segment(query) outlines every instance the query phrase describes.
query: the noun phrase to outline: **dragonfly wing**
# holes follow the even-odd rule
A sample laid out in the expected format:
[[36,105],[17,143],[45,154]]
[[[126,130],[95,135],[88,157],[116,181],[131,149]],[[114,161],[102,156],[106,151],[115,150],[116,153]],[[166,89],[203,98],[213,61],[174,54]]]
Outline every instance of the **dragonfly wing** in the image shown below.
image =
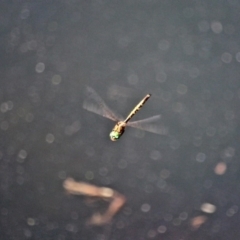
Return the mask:
[[103,100],[95,91],[95,90],[90,87],[87,87],[86,94],[87,92],[87,97],[85,101],[83,103],[83,108],[91,112],[98,114],[102,116],[110,119],[114,121],[118,121],[122,118],[116,114],[107,106]]
[[161,117],[161,115],[157,115],[148,118],[137,121],[135,121],[127,123],[127,127],[128,126],[141,129],[142,130],[154,133],[163,135],[167,135],[168,133],[168,129],[162,125],[156,123]]

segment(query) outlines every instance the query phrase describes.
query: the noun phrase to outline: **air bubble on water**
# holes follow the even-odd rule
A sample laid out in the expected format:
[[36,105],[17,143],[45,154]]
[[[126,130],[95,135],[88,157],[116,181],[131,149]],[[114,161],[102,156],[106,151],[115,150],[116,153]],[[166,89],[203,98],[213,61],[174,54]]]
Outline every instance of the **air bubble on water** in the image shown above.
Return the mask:
[[56,74],[56,75],[53,76],[51,80],[53,85],[57,85],[61,83],[62,79],[61,75]]
[[196,159],[197,162],[201,162],[201,163],[205,161],[206,159],[206,154],[205,154],[201,152],[197,154]]
[[188,217],[188,213],[186,212],[182,212],[181,214],[180,212],[179,219],[183,221],[187,219]]
[[126,160],[122,159],[118,162],[118,168],[123,169],[125,169],[126,168],[128,164]]
[[207,136],[212,137],[216,134],[216,128],[215,127],[211,127],[211,126],[207,128],[206,132]]
[[85,174],[85,178],[88,180],[90,180],[94,179],[94,173],[91,171],[87,171]]
[[32,232],[28,229],[24,229],[24,234],[26,238],[31,238],[32,236]]
[[160,41],[159,41],[158,45],[158,49],[162,51],[167,51],[169,49],[170,45],[169,41],[164,39]]
[[229,217],[231,217],[238,212],[239,208],[239,207],[235,205],[233,206],[227,210],[226,215]]
[[8,111],[8,104],[5,102],[1,104],[0,109],[2,113],[4,113]]
[[19,158],[24,159],[27,157],[27,151],[23,149],[19,151],[18,156]]
[[181,94],[182,95],[186,94],[188,90],[188,87],[187,86],[183,84],[179,84],[177,87],[177,93]]
[[211,28],[214,33],[218,34],[222,32],[223,28],[221,23],[217,21],[213,21],[211,24]]
[[45,137],[46,142],[50,144],[54,142],[55,138],[53,134],[49,133],[46,135],[46,139]]
[[99,169],[99,175],[104,176],[106,176],[108,173],[108,169],[105,167],[103,167]]
[[167,74],[166,73],[162,71],[158,71],[156,74],[156,81],[162,83],[166,82],[167,78]]
[[147,234],[148,238],[154,238],[157,234],[155,230],[149,230]]
[[32,122],[34,118],[34,115],[31,113],[27,113],[25,117],[25,120],[28,122]]
[[137,74],[131,73],[133,74],[131,74],[127,77],[128,81],[129,84],[132,85],[136,85],[137,84],[139,80]]
[[143,205],[142,203],[141,210],[142,212],[146,212],[145,213],[150,211],[151,207],[149,204],[145,203]]
[[170,175],[170,171],[166,169],[162,169],[164,170],[161,170],[160,175],[161,179],[167,179]]
[[35,219],[33,218],[28,218],[27,220],[27,224],[30,226],[34,226],[35,224]]
[[37,73],[42,73],[45,69],[45,64],[41,62],[40,62],[36,64],[35,69]]
[[23,8],[20,14],[20,18],[23,19],[27,19],[29,17],[30,13],[29,9],[25,8],[24,10]]
[[58,173],[58,177],[63,180],[66,179],[67,175],[65,171],[59,171]]
[[180,102],[176,102],[175,104],[174,102],[172,108],[174,112],[181,113],[183,111],[184,107],[182,103]]
[[240,62],[240,52],[237,52],[235,57],[236,57],[237,62]]
[[152,152],[151,150],[150,157],[151,159],[156,161],[157,160],[161,159],[161,153],[157,150],[153,150]]
[[222,62],[226,63],[228,63],[226,64],[231,63],[232,59],[232,55],[230,53],[226,52],[222,54],[221,58]]
[[178,226],[181,225],[181,219],[177,218],[175,218],[172,223],[173,223],[174,226]]
[[24,168],[21,166],[17,166],[16,172],[21,175],[24,173]]
[[162,225],[160,225],[157,229],[158,232],[161,233],[165,233],[167,229],[166,226]]

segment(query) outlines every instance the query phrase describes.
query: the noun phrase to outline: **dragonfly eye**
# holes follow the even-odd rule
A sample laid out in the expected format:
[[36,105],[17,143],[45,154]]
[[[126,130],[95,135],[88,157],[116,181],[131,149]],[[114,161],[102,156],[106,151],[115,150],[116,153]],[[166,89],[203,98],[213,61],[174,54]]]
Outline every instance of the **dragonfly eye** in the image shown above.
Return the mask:
[[120,138],[120,137],[119,133],[113,131],[110,133],[110,137],[112,141],[114,141]]

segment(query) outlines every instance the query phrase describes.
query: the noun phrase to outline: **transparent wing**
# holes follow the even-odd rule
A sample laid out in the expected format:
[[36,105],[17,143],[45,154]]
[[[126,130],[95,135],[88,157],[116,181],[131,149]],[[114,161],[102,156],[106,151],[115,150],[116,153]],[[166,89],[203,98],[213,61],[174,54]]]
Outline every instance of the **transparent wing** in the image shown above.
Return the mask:
[[167,135],[168,133],[168,129],[159,123],[156,122],[159,121],[161,117],[161,115],[157,115],[148,118],[137,121],[135,121],[127,123],[127,126],[141,129],[142,130],[154,133],[163,135]]
[[95,90],[90,87],[87,87],[86,91],[87,95],[87,97],[85,101],[83,103],[83,108],[91,112],[98,114],[102,116],[110,119],[114,121],[118,121],[122,118],[116,114],[107,106],[103,100],[95,91]]

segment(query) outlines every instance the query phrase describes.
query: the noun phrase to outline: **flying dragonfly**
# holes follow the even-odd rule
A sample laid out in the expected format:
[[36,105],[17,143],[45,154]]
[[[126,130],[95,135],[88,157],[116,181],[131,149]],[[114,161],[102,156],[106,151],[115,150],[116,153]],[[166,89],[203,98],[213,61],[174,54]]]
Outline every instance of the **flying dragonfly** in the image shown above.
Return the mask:
[[110,133],[110,140],[114,141],[118,140],[123,134],[125,130],[126,126],[137,128],[146,131],[158,134],[165,135],[167,134],[167,129],[160,125],[152,124],[161,118],[161,115],[157,115],[144,119],[136,121],[130,121],[133,116],[141,109],[146,102],[151,96],[151,94],[147,94],[133,109],[129,114],[125,120],[108,107],[101,97],[97,94],[95,90],[90,87],[87,87],[87,98],[83,104],[83,108],[91,112],[95,113],[112,120],[116,122],[116,124]]

